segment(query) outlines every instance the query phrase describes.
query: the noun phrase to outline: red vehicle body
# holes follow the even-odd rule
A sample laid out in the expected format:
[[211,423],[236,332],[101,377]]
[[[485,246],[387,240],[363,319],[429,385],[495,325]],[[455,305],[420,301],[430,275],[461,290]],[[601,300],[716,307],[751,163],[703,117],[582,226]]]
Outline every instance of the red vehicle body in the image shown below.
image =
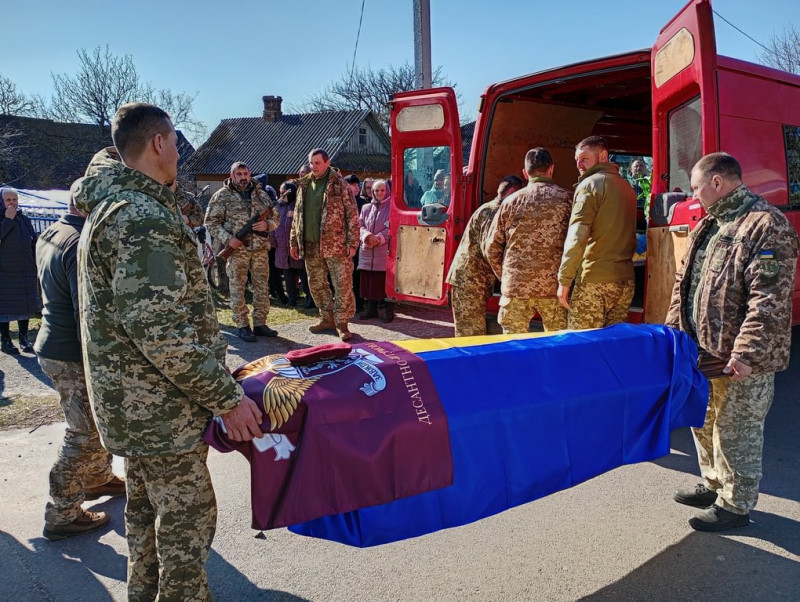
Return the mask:
[[[494,198],[499,181],[506,175],[520,173],[525,152],[534,146],[548,147],[556,163],[555,181],[570,189],[579,175],[574,163],[574,144],[588,135],[603,135],[611,146],[612,160],[623,166],[639,156],[653,162],[649,217],[640,221],[638,234],[647,240],[646,254],[636,257],[637,289],[629,316],[630,321],[662,322],[688,233],[704,213],[698,202],[691,200],[690,169],[702,155],[716,151],[730,152],[742,163],[746,185],[783,211],[800,231],[800,76],[717,55],[710,0],[692,0],[662,29],[653,48],[561,67],[490,85],[481,97],[468,166],[462,169],[462,143],[455,93],[450,87],[396,94],[391,102],[393,197],[390,219],[391,236],[387,269],[387,294],[394,299],[438,305],[448,304],[447,271],[469,217],[482,202]],[[409,173],[426,188],[439,168],[451,177],[449,190],[441,190],[440,211],[430,215],[419,210]],[[795,279],[793,323],[800,323],[799,278]]]

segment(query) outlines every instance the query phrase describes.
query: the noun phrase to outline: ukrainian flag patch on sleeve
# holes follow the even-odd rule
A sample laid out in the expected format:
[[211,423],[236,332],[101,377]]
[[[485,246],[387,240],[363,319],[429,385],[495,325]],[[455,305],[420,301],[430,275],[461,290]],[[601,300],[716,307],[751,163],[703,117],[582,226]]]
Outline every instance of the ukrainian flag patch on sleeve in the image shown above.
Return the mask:
[[779,265],[773,250],[766,249],[759,252],[759,273],[766,278],[772,278],[776,277],[779,271]]

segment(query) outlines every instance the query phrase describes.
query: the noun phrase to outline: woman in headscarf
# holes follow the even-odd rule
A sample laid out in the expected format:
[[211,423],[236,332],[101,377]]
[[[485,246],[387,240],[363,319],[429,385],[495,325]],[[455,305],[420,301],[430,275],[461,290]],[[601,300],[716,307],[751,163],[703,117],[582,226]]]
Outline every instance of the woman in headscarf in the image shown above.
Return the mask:
[[366,308],[359,316],[360,320],[379,317],[379,306],[383,311],[380,317],[383,322],[391,322],[394,317],[394,303],[385,300],[386,259],[388,250],[390,200],[389,184],[386,180],[378,179],[372,183],[372,200],[362,208],[359,220],[361,242],[359,251],[360,291],[361,297],[365,300]]
[[17,321],[18,327],[18,338],[21,349],[26,353],[34,353],[33,346],[28,337],[29,318],[39,312],[42,306],[38,285],[35,258],[35,243],[37,236],[30,220],[18,210],[18,193],[14,188],[4,187],[0,189],[0,343],[2,352],[14,355],[19,354],[19,349],[13,344],[10,334],[10,322]]

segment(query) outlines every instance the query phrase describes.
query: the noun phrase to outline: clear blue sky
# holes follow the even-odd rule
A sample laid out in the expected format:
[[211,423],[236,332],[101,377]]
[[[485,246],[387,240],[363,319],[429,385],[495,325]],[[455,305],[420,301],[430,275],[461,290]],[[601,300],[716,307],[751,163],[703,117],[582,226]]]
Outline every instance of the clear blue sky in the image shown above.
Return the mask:
[[[14,81],[22,92],[51,95],[51,73],[77,73],[77,49],[108,45],[115,55],[131,54],[141,77],[156,87],[196,94],[195,111],[211,132],[221,119],[261,115],[263,95],[281,95],[286,113],[349,69],[354,50],[362,0],[319,1],[245,0],[233,3],[207,0],[141,0],[134,2],[82,0],[46,0],[27,2],[2,0],[3,41],[0,50],[0,73]],[[432,59],[459,88],[466,111],[473,116],[479,95],[490,83],[569,63],[652,46],[662,26],[685,4],[684,0],[643,0],[613,3],[584,0],[527,1],[517,0],[431,0]],[[366,0],[356,59],[356,66],[377,68],[413,60],[412,0]],[[762,43],[789,22],[800,28],[800,2],[796,0],[716,0],[714,10]],[[715,17],[719,53],[755,62],[758,46]]]

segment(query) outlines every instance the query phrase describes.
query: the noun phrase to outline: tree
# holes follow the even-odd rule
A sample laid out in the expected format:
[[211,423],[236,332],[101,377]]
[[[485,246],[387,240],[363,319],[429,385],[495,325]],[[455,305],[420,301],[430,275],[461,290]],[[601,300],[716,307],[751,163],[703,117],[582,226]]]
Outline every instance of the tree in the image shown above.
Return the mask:
[[[306,110],[316,112],[342,110],[368,109],[373,111],[385,129],[389,131],[389,113],[388,104],[391,94],[415,89],[414,67],[407,62],[400,66],[390,66],[376,70],[371,68],[357,69],[342,75],[338,80],[331,83],[321,92],[311,96],[301,106]],[[444,78],[441,67],[436,67],[431,81],[433,86],[456,86]]]
[[778,34],[773,34],[767,44],[767,49],[760,51],[758,57],[761,62],[770,66],[792,73],[800,73],[800,31],[791,24],[783,29],[782,33]]
[[15,83],[2,75],[0,75],[0,115],[16,115],[23,116],[32,114],[33,110],[33,103],[25,95],[18,91]]
[[119,107],[128,102],[148,102],[156,104],[169,113],[176,128],[183,128],[196,140],[205,136],[205,125],[194,115],[193,104],[196,97],[183,93],[175,93],[168,89],[155,89],[151,84],[141,81],[131,55],[117,56],[111,53],[108,46],[104,48],[98,46],[90,53],[83,49],[77,52],[81,64],[75,76],[53,74],[54,93],[49,104],[40,98],[35,98],[33,102],[38,115],[60,121],[74,121],[95,123],[104,129],[109,129],[114,115]]

